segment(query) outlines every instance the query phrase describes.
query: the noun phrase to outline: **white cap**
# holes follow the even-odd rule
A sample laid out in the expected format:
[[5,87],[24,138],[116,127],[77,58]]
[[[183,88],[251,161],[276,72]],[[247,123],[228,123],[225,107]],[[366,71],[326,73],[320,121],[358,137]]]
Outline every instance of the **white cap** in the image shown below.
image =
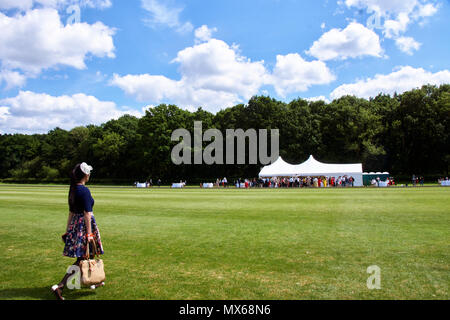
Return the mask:
[[87,175],[91,175],[90,174],[93,169],[93,167],[89,165],[84,162],[82,164],[81,162],[80,168],[83,173]]

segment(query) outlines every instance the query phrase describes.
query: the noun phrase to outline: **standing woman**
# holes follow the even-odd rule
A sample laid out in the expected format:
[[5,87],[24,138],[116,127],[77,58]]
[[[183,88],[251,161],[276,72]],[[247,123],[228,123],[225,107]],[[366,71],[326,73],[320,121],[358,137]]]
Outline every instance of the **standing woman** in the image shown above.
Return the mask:
[[[89,180],[92,167],[83,162],[75,166],[71,173],[71,183],[68,197],[69,213],[66,232],[62,237],[65,244],[63,255],[77,259],[74,265],[79,265],[82,260],[86,259],[86,249],[88,244],[95,243],[99,254],[104,254],[99,231],[93,213],[94,200],[91,195],[90,191],[85,185]],[[58,285],[53,285],[52,290],[58,299],[63,300],[62,293],[68,279],[73,274],[66,274]]]

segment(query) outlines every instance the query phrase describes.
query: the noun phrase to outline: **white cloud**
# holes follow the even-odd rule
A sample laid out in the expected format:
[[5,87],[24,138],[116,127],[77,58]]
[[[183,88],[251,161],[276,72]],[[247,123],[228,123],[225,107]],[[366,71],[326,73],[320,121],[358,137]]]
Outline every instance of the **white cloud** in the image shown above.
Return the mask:
[[114,102],[100,101],[95,97],[86,95],[81,93],[70,96],[65,95],[56,97],[51,95],[26,91],[20,91],[16,97],[4,99],[0,100],[0,130],[7,133],[13,133],[17,132],[28,133],[44,133],[56,127],[58,127],[68,130],[81,125],[96,124],[100,124],[111,119],[116,119],[126,113],[141,116],[141,112],[133,111],[119,110]]
[[64,26],[61,22],[58,12],[54,9],[34,9],[23,14],[18,14],[12,17],[7,16],[0,12],[0,58],[3,68],[12,69],[19,69],[28,74],[34,75],[39,74],[42,70],[59,66],[68,66],[80,69],[86,68],[85,60],[90,56],[115,58],[113,36],[115,31],[100,22],[94,24],[80,23]]
[[419,3],[418,0],[345,0],[346,7],[355,7],[359,9],[368,9],[369,11],[373,11],[378,12],[382,14],[397,14],[406,12],[407,13],[411,13]]
[[304,60],[298,53],[294,54],[289,54],[284,56],[280,55],[277,56],[277,61],[270,81],[273,85],[278,95],[284,97],[290,93],[307,91],[311,85],[323,84],[327,84],[335,80],[335,77],[328,68],[324,62],[320,61],[315,61],[309,62]]
[[365,56],[381,57],[383,52],[381,47],[379,38],[377,34],[371,30],[358,23],[352,22],[344,29],[333,29],[323,34],[320,39],[314,42],[312,46],[307,52],[308,54],[317,58],[323,61],[335,59],[342,59],[340,60]]
[[414,68],[410,66],[405,66],[387,75],[378,74],[373,78],[369,78],[365,80],[361,80],[351,84],[345,84],[340,86],[333,91],[330,96],[333,100],[345,95],[354,95],[358,97],[367,98],[374,97],[381,93],[389,94],[400,93],[419,87],[426,84],[438,85],[450,82],[450,70],[444,70],[434,73],[429,72],[421,68]]
[[208,41],[212,38],[212,34],[215,32],[217,32],[217,28],[213,28],[211,29],[206,25],[202,25],[202,26],[196,29],[195,32],[195,37],[197,42],[198,39],[198,42],[204,42]]
[[33,5],[33,0],[0,0],[0,9],[7,10],[12,9],[29,10]]
[[101,9],[108,8],[112,6],[111,0],[0,0],[0,10],[18,9],[22,11],[27,11],[37,6],[43,7],[56,8],[60,8],[64,6],[74,5],[78,5],[82,7],[98,8]]
[[409,37],[400,37],[395,40],[396,42],[397,47],[402,51],[409,55],[413,55],[413,51],[418,51],[421,45],[422,44]]
[[184,8],[176,7],[170,7],[163,3],[158,0],[141,0],[142,8],[146,10],[150,15],[150,17],[144,20],[147,25],[153,28],[160,26],[166,26],[175,30],[180,33],[187,33],[193,31],[193,25],[188,21],[183,23],[180,19],[180,15]]
[[221,40],[213,39],[206,42],[181,50],[173,61],[180,64],[181,81],[173,80],[163,76],[145,74],[141,75],[130,75],[124,76],[114,75],[111,84],[119,87],[129,94],[134,96],[140,101],[144,101],[158,103],[166,99],[174,102],[183,107],[195,107],[202,106],[211,110],[216,110],[221,107],[228,107],[241,101],[241,97],[247,99],[256,94],[266,78],[266,71],[262,61],[253,62],[237,53],[235,47],[231,47]]
[[265,72],[264,61],[253,62],[249,59],[239,54],[237,46],[230,46],[223,41],[215,39],[212,39],[207,42],[187,48],[179,52],[174,62],[180,63],[180,71],[182,75],[193,87],[220,91],[237,93],[247,99],[256,93],[263,82],[265,78]]
[[384,24],[384,28],[383,33],[387,38],[394,38],[398,37],[402,33],[406,32],[407,28],[411,21],[409,15],[406,13],[401,13],[395,18],[397,19],[387,19]]
[[307,90],[311,85],[328,83],[332,81],[334,77],[323,62],[318,61],[308,62],[304,60],[297,54],[291,54],[284,56],[277,56],[277,62],[272,74],[268,72],[264,65],[264,61],[258,61],[254,62],[240,54],[237,45],[230,46],[223,41],[216,39],[210,39],[209,41],[189,47],[179,52],[173,62],[178,63],[181,80],[174,80],[161,75],[142,74],[122,76],[115,74],[109,84],[119,87],[126,93],[134,97],[139,101],[156,104],[169,101],[187,109],[201,106],[213,112],[217,111],[221,108],[229,107],[247,100],[259,93],[260,88],[265,85],[273,85],[278,93],[282,95],[293,92]]
[[177,95],[179,87],[179,82],[170,79],[163,76],[145,74],[137,75],[127,75],[122,77],[117,74],[114,74],[111,84],[120,88],[127,94],[135,97],[139,102],[150,101],[160,102],[164,99],[173,97]]
[[[384,23],[381,28],[383,29],[383,35],[387,38],[396,40],[403,35],[411,24],[418,22],[422,25],[426,18],[435,14],[438,10],[439,5],[432,0],[350,0],[345,0],[345,5],[349,8],[354,7],[358,9],[366,9],[369,13],[376,12],[384,19]],[[401,45],[399,48],[402,49]]]
[[18,72],[9,70],[1,70],[0,73],[0,86],[3,83],[7,84],[6,85],[5,89],[8,90],[12,88],[18,87],[22,87],[25,85],[26,81],[26,77]]
[[324,101],[326,103],[330,103],[329,99],[328,99],[324,96],[319,96],[315,97],[306,98],[304,99],[311,102]]
[[111,0],[72,0],[72,2],[80,2],[82,6],[85,6],[93,8],[98,8],[102,9],[109,8],[113,5],[112,4]]
[[438,6],[434,4],[429,3],[424,5],[419,5],[419,9],[416,15],[416,17],[428,17],[432,16],[437,12],[438,8]]
[[424,24],[427,18],[434,15],[438,10],[439,4],[432,0],[349,0],[345,0],[345,5],[349,8],[366,9],[370,13],[374,12],[378,13],[380,20],[384,18],[384,22],[381,27],[383,35],[389,39],[393,39],[400,50],[411,55],[420,48],[420,44],[412,38],[403,36],[404,33],[408,30],[409,26],[415,23]]

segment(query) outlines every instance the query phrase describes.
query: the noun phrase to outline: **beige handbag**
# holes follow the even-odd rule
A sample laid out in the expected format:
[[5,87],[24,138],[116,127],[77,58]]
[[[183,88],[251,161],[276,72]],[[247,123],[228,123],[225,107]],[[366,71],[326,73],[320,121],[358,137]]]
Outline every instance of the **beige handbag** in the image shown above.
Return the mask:
[[[81,261],[79,266],[81,270],[81,281],[82,285],[87,286],[96,285],[94,284],[99,284],[105,280],[105,276],[103,260],[98,258],[98,253],[94,240],[93,244],[95,252],[94,253],[94,259],[90,259],[89,248],[89,242],[87,243],[86,254],[87,259]],[[97,255],[97,259],[95,259],[95,255]]]

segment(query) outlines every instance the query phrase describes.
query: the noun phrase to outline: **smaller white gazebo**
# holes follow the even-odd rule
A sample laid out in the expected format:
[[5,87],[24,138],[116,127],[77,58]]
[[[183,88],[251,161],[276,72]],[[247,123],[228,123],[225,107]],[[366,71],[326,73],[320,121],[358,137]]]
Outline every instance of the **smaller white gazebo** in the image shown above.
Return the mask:
[[264,167],[259,174],[260,177],[278,177],[317,176],[334,177],[336,178],[340,176],[351,176],[355,179],[354,186],[363,186],[363,181],[362,176],[363,172],[361,163],[351,164],[332,164],[322,163],[318,161],[311,155],[307,161],[297,165],[293,165],[286,162],[280,157],[272,164]]

